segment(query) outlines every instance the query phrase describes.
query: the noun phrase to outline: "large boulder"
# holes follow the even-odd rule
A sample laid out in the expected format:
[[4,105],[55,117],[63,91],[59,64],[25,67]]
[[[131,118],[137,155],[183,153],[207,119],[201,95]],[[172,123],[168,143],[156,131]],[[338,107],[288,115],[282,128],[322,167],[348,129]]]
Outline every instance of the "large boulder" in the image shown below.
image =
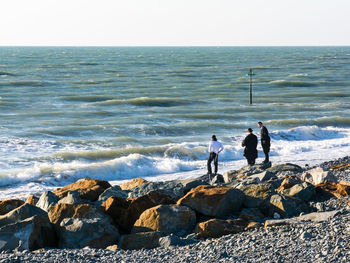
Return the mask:
[[248,222],[255,221],[255,222],[257,221],[258,222],[265,218],[264,214],[257,208],[243,208],[239,216],[239,218],[240,218]]
[[32,195],[28,197],[25,203],[27,203],[35,206],[37,203],[39,199],[40,198],[33,195]]
[[294,175],[299,174],[303,172],[303,169],[299,166],[294,164],[288,163],[284,164],[280,164],[274,165],[266,170],[278,176]]
[[79,204],[86,203],[86,200],[81,199],[80,196],[79,192],[75,191],[69,191],[66,196],[58,201],[58,203],[75,204]]
[[321,195],[325,196],[326,198],[333,197],[341,198],[346,197],[350,195],[350,184],[343,183],[327,182],[328,183],[323,183],[315,186],[316,192]]
[[237,233],[242,232],[247,225],[247,223],[243,221],[239,220],[226,220],[216,219],[212,219],[205,222],[198,223],[195,228],[195,232],[198,238],[215,238],[220,237],[224,235],[233,234]]
[[40,216],[49,220],[46,212],[43,210],[35,206],[29,204],[25,204],[15,209],[4,215],[0,216],[0,227],[10,224],[14,224],[18,222],[34,216]]
[[185,194],[192,189],[198,187],[196,186],[205,185],[209,185],[210,183],[210,179],[208,175],[204,175],[202,176],[197,178],[193,178],[181,180],[179,180],[180,184],[181,182],[183,186],[184,194]]
[[24,204],[24,202],[23,200],[15,199],[9,199],[11,200],[6,200],[0,201],[0,215],[2,215],[6,214],[16,208]]
[[124,230],[128,232],[130,231],[136,221],[145,210],[158,205],[163,204],[171,204],[175,201],[169,196],[160,192],[152,191],[145,195],[140,197],[134,198],[127,198],[127,199],[116,197],[111,197],[106,200],[102,205],[105,212],[107,214],[112,218],[116,225],[120,226]]
[[298,215],[303,212],[309,212],[310,208],[310,207],[305,204],[304,202],[294,198],[285,196],[278,194],[276,194],[270,197],[270,215],[274,215],[272,214],[277,213],[280,215],[284,217],[289,217]]
[[316,193],[315,188],[313,185],[306,182],[298,184],[296,184],[289,188],[280,190],[279,193],[283,194],[284,195],[300,199],[300,200],[307,201],[311,200],[315,195]]
[[120,186],[119,185],[115,185],[105,190],[98,198],[98,203],[101,204],[107,200],[108,198],[113,196],[114,197],[124,198],[128,198],[128,196],[129,190],[122,190]]
[[184,195],[184,189],[183,184],[177,181],[166,181],[162,182],[150,182],[142,184],[133,188],[129,190],[128,196],[129,198],[134,197],[138,197],[143,196],[150,192],[155,191],[162,191],[168,195],[175,199],[178,199]]
[[95,248],[105,248],[118,242],[119,238],[119,233],[117,228],[113,226],[107,218],[94,218],[90,219],[84,218],[64,218],[60,224],[59,239],[59,248],[83,248],[87,246]]
[[108,188],[112,186],[106,181],[94,179],[87,178],[85,179],[81,179],[74,183],[55,190],[52,192],[55,194],[61,199],[65,197],[68,193],[70,191],[75,191],[79,192],[80,196],[82,199],[86,199],[92,201],[96,201],[100,195]]
[[240,210],[243,202],[244,197],[243,193],[239,190],[228,187],[214,186],[198,186],[187,193],[185,196],[178,200],[177,204],[187,206],[200,213],[207,216],[212,216],[221,218],[229,215]]
[[33,251],[41,248],[54,247],[56,246],[57,238],[54,230],[48,219],[44,217],[39,215],[34,216],[14,223],[5,225],[0,228],[0,251],[9,251],[16,250],[20,251],[27,250]]
[[89,204],[76,204],[78,205],[71,204],[61,203],[54,206],[51,206],[49,210],[48,215],[50,220],[52,224],[58,225],[66,218],[83,218],[88,219],[101,218],[105,218],[108,216],[104,214],[94,206]]
[[330,170],[321,167],[317,167],[313,169],[307,171],[301,175],[301,180],[308,182],[314,185],[323,184],[323,183],[332,182],[336,183],[338,181],[337,180],[334,175]]
[[119,243],[119,247],[126,250],[146,249],[150,249],[155,248],[159,246],[159,238],[162,236],[157,232],[142,232],[138,233],[134,233],[126,235],[121,236]]
[[57,204],[58,200],[59,202],[59,197],[53,193],[49,191],[45,191],[40,197],[37,203],[36,202],[36,206],[42,209],[47,212],[48,212],[50,206]]
[[277,176],[273,173],[267,170],[265,171],[264,171],[260,173],[252,175],[248,178],[252,179],[256,179],[257,181],[257,183],[261,183],[272,179],[277,179]]
[[262,183],[264,184],[253,184],[242,186],[239,189],[243,192],[245,196],[243,204],[244,207],[249,208],[259,208],[264,214],[268,214],[268,212],[267,211],[270,205],[270,197],[276,193],[273,186],[271,184],[267,183]]
[[145,184],[143,183],[148,183],[148,181],[142,178],[136,178],[132,180],[124,183],[120,185],[121,189],[124,190],[129,190],[140,185]]
[[271,162],[267,162],[269,163],[258,164],[245,166],[238,170],[234,170],[228,171],[223,174],[223,176],[225,183],[229,183],[237,178],[241,178],[249,176],[256,174],[262,173],[263,172],[270,167],[271,167]]
[[144,211],[139,218],[135,223],[132,232],[134,233],[141,232],[156,231],[160,232],[165,235],[171,234],[171,233],[179,235],[186,235],[192,231],[196,223],[196,215],[194,211],[188,207],[176,205],[158,205],[160,206],[153,207]]

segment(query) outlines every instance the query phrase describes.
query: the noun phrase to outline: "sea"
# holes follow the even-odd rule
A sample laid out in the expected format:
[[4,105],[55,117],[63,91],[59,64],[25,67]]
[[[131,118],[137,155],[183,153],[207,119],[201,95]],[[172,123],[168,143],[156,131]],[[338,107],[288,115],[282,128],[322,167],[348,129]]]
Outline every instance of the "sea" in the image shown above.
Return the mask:
[[[289,162],[309,166],[349,155],[350,149],[350,47],[0,47],[0,199],[23,198],[69,184],[81,178],[97,178],[116,184],[139,177],[153,181],[190,178],[205,174],[209,140],[214,133],[226,148],[219,156],[219,173],[239,168],[246,164],[241,143],[249,126],[259,138],[258,121],[262,121],[271,134],[271,163]],[[253,105],[249,104],[249,69],[255,73],[252,77]],[[264,155],[259,144],[259,162],[263,161]]]

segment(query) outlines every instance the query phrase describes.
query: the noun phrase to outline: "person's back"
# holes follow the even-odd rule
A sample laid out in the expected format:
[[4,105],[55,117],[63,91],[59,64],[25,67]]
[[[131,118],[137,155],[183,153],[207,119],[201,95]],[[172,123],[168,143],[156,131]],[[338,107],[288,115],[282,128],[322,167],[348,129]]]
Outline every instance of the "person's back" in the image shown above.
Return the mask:
[[252,133],[253,130],[250,128],[246,131],[248,131],[248,135],[245,138],[242,143],[242,147],[245,147],[244,151],[244,155],[246,158],[249,165],[253,165],[255,164],[255,160],[258,156],[257,148],[258,142],[257,136]]
[[213,141],[210,142],[209,149],[209,153],[211,152],[215,152],[216,154],[220,153],[218,152],[223,150],[223,146],[221,142],[213,140]]
[[213,160],[214,162],[215,170],[215,174],[217,174],[218,168],[218,156],[221,151],[223,151],[224,147],[223,147],[222,143],[218,142],[216,136],[214,135],[213,134],[212,138],[211,142],[210,142],[208,150],[210,155],[209,156],[207,164],[208,174],[209,175],[213,174],[212,173],[211,164]]

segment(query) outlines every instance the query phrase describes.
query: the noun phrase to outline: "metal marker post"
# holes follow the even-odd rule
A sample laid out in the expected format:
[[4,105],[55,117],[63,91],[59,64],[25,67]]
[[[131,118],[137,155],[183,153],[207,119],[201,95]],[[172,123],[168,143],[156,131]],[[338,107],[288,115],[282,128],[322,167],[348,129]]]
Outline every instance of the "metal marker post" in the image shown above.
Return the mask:
[[250,77],[250,87],[249,91],[250,95],[250,100],[249,101],[251,105],[252,103],[252,77],[254,74],[252,69],[251,68],[248,74]]

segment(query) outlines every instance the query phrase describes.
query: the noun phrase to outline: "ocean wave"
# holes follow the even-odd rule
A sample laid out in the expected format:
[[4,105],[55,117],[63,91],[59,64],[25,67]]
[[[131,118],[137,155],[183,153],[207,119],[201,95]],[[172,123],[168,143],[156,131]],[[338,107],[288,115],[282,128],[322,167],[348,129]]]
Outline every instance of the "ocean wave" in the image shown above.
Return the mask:
[[273,85],[280,87],[314,87],[319,85],[316,83],[307,82],[303,81],[296,81],[278,80],[273,80],[275,81],[271,81],[267,83]]
[[44,86],[44,83],[42,81],[36,80],[25,80],[21,81],[10,81],[9,84],[13,86],[32,86],[37,87]]
[[160,97],[156,98],[145,97],[142,97],[138,98],[124,100],[116,99],[112,99],[100,102],[97,102],[94,104],[99,105],[113,105],[126,104],[136,106],[140,106],[159,107],[171,107],[187,105],[195,103],[199,103],[199,101],[188,100],[184,99],[170,98],[164,98]]

